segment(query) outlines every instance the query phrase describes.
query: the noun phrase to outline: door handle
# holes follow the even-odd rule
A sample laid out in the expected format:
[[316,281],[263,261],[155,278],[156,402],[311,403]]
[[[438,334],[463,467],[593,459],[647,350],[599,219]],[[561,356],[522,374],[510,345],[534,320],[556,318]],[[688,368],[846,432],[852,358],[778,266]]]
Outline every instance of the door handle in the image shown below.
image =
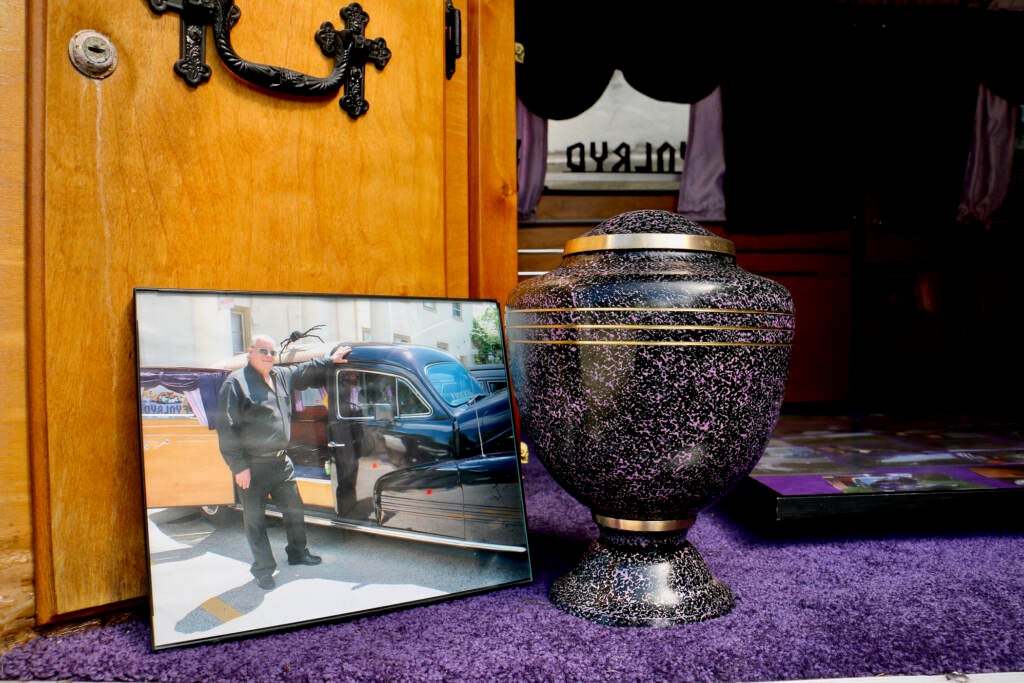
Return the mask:
[[237,54],[231,42],[231,32],[241,16],[241,11],[232,0],[148,0],[151,9],[159,15],[171,9],[180,15],[180,58],[174,63],[174,70],[189,86],[198,87],[209,79],[212,72],[206,61],[206,25],[211,27],[216,51],[227,68],[238,77],[272,92],[303,97],[325,97],[344,89],[339,105],[353,120],[367,112],[369,105],[364,96],[365,65],[368,61],[381,71],[393,56],[383,37],[370,39],[365,36],[365,29],[370,17],[357,2],[340,9],[339,15],[346,27],[338,29],[329,21],[323,22],[314,37],[323,54],[334,59],[333,69],[327,76],[317,77],[283,67],[248,61]]

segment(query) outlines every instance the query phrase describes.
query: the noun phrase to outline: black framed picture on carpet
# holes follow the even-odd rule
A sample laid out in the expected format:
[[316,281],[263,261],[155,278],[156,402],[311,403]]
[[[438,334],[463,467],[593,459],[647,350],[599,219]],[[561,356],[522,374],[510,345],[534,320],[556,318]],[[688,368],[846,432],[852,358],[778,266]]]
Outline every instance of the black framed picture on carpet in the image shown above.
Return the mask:
[[158,289],[135,289],[139,417],[154,650],[221,640],[432,602],[532,581],[517,439],[507,378],[501,321],[497,302],[485,300]]
[[912,514],[937,521],[946,516],[961,521],[974,516],[995,519],[1014,514],[1024,500],[1024,424],[1018,416],[1006,418],[957,415],[899,416],[876,414],[854,418],[848,415],[821,416],[783,415],[760,461],[732,498],[762,518],[785,523],[852,517],[908,520]]

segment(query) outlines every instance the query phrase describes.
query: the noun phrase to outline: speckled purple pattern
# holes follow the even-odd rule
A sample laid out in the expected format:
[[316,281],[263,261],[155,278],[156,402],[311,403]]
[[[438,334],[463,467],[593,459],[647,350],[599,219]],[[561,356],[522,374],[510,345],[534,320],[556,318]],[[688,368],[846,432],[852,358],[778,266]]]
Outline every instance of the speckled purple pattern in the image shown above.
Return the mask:
[[601,537],[591,544],[576,567],[570,572],[554,581],[549,594],[554,604],[567,613],[610,626],[666,626],[674,623],[703,621],[729,612],[736,602],[729,586],[714,578],[697,549],[685,539],[685,532],[662,534],[632,534],[601,528]]
[[[778,418],[787,379],[794,325],[792,298],[782,285],[739,269],[733,257],[722,253],[674,250],[592,251],[567,256],[559,269],[524,282],[512,292],[506,311],[511,375],[519,409],[524,440],[556,480],[597,515],[626,520],[681,520],[694,517],[747,475],[759,459]],[[679,215],[661,211],[635,211],[612,218],[587,234],[656,233],[712,235]]]

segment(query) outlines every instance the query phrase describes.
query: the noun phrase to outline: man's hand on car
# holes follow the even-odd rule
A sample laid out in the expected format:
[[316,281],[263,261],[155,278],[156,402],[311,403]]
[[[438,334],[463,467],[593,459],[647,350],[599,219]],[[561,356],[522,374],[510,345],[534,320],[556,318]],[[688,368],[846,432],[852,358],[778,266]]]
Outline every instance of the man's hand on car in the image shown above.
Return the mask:
[[332,363],[338,364],[347,363],[346,357],[351,351],[351,347],[347,346],[339,347],[331,357]]

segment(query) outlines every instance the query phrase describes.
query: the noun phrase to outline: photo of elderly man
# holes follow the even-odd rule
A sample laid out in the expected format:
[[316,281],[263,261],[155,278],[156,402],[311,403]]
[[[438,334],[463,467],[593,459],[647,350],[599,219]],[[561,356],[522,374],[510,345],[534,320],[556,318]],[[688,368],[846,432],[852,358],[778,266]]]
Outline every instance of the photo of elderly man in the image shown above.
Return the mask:
[[273,339],[266,335],[254,335],[248,349],[248,364],[228,376],[219,393],[216,427],[221,455],[232,472],[242,506],[245,532],[253,557],[251,572],[260,588],[271,591],[276,585],[273,575],[277,566],[267,533],[266,505],[269,498],[282,513],[287,540],[286,551],[289,565],[318,565],[322,559],[308,550],[302,503],[295,477],[294,466],[287,450],[290,441],[293,391],[323,385],[326,371],[331,365],[344,363],[350,348],[342,345],[329,357],[315,359],[296,365],[281,367],[276,365],[279,351]]

